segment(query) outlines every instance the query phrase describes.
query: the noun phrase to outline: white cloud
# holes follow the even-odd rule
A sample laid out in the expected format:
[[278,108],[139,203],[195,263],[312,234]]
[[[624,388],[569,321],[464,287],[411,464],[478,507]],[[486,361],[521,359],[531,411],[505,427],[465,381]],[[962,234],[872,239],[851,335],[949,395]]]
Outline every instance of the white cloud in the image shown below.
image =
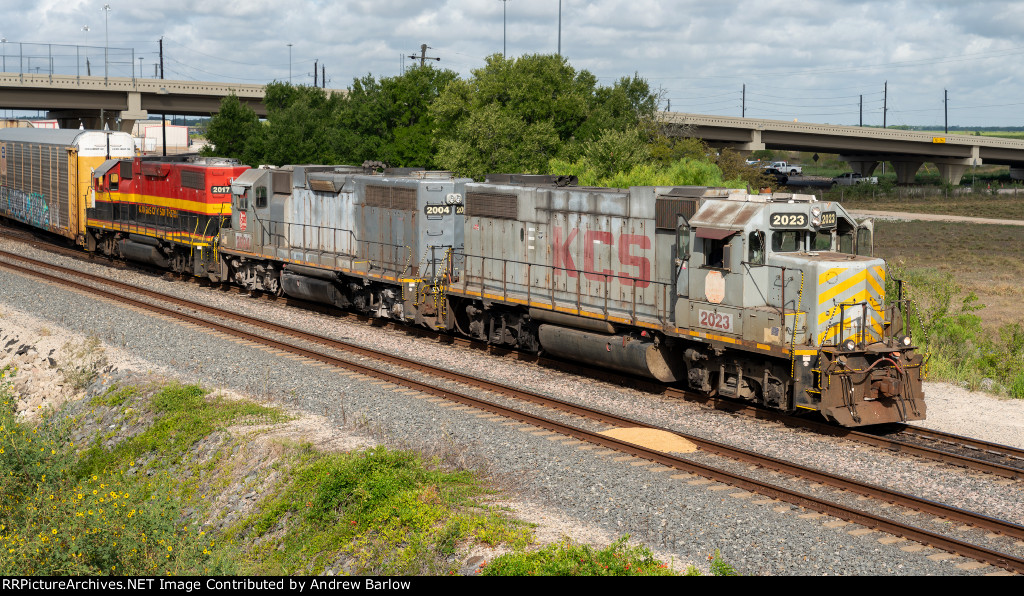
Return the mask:
[[[747,116],[850,123],[858,121],[859,96],[864,94],[866,122],[881,123],[882,84],[889,81],[891,117],[908,123],[934,124],[942,115],[942,89],[950,90],[951,123],[970,125],[1020,125],[1021,105],[981,106],[1024,103],[1015,99],[1024,95],[1024,31],[1017,26],[1024,18],[1024,3],[1008,1],[912,0],[851,0],[725,2],[649,0],[562,0],[562,51],[575,67],[589,69],[606,84],[636,72],[667,92],[674,110],[740,115],[742,84],[747,84]],[[368,72],[378,76],[393,76],[425,42],[442,61],[434,64],[468,75],[502,47],[505,8],[509,55],[555,52],[558,41],[558,2],[547,0],[371,0],[297,0],[287,3],[258,0],[188,0],[124,3],[113,0],[109,20],[110,48],[134,48],[118,53],[116,68],[136,67],[140,56],[148,73],[157,59],[157,39],[164,36],[168,77],[253,83],[287,79],[290,65],[294,82],[309,83],[314,59],[326,66],[331,85],[342,88]],[[17,56],[18,42],[103,45],[105,27],[101,1],[0,0],[0,34],[8,39],[5,54]],[[103,51],[89,51],[93,72]],[[31,68],[45,64],[38,56]]]

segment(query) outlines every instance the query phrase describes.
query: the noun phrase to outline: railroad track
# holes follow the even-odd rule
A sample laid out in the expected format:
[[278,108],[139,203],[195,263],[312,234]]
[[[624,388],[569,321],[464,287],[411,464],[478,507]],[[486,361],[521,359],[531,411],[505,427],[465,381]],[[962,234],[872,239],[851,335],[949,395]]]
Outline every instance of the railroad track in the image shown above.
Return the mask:
[[[661,394],[667,397],[705,403],[717,409],[776,422],[792,427],[802,428],[823,435],[833,436],[890,451],[903,453],[971,470],[1017,480],[1024,479],[1024,450],[999,444],[904,424],[892,424],[876,429],[850,429],[803,417],[795,417],[747,403],[700,394],[638,378],[567,362],[526,354],[464,338],[454,338],[436,332],[352,314],[332,307],[286,298],[286,303],[333,316],[354,316],[377,325],[388,326],[502,355],[511,354],[520,359],[621,385]],[[42,250],[58,253],[81,260],[95,260],[93,254],[39,240],[33,231],[0,229],[0,236],[28,243]],[[167,271],[147,269],[164,275]],[[354,345],[345,349],[358,350]]]
[[[480,389],[566,412],[586,420],[619,427],[645,428],[672,433],[696,445],[701,451],[811,482],[866,496],[877,501],[886,502],[1024,542],[1024,526],[821,471],[571,403],[521,389],[364,348],[349,343],[200,304],[2,251],[1,267],[141,309],[337,367],[462,404],[660,464],[668,468],[687,472],[832,516],[1017,572],[1024,572],[1024,558],[940,534],[842,503],[840,499],[830,500],[747,475],[742,475],[628,442],[577,425],[479,397]],[[331,351],[364,356],[412,370],[417,374],[396,373],[334,355]],[[261,330],[262,334],[183,312],[182,308]],[[440,378],[473,388],[471,392],[437,384]],[[66,275],[111,288],[105,289],[61,276]],[[134,294],[170,305],[164,306],[127,295]],[[282,340],[266,335],[284,336]],[[44,268],[58,273],[46,273]]]

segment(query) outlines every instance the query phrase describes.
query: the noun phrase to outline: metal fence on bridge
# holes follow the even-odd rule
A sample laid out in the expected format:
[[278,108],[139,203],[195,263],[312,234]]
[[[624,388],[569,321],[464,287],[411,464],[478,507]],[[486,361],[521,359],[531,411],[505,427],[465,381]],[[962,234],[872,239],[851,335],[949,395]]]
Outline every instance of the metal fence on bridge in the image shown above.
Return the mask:
[[0,62],[0,72],[20,74],[78,76],[138,78],[146,78],[144,71],[147,66],[152,70],[155,66],[155,59],[147,65],[143,57],[136,57],[135,48],[118,48],[99,46],[31,43],[3,41]]

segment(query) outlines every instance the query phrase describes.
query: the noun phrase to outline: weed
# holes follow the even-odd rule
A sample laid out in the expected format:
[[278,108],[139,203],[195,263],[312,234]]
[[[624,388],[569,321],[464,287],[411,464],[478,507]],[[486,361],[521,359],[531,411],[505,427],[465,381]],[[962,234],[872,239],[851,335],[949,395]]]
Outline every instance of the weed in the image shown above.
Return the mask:
[[219,574],[233,572],[230,560],[212,538],[181,521],[176,501],[170,498],[174,484],[166,477],[133,478],[115,469],[86,474],[80,468],[69,436],[69,420],[50,417],[37,427],[16,420],[9,385],[0,386],[0,437],[3,445],[0,454],[0,567],[9,575],[114,575]]
[[468,538],[525,545],[531,533],[525,528],[496,514],[480,515],[465,513],[475,506],[474,498],[484,490],[471,472],[444,472],[412,453],[378,448],[359,453],[320,455],[307,448],[299,451],[287,485],[264,502],[261,512],[242,522],[232,533],[254,539],[287,527],[281,548],[256,553],[254,562],[263,573],[321,572],[340,558],[345,560],[352,573],[395,574],[440,573],[450,568],[446,560],[458,543]]
[[995,389],[1000,386],[1013,397],[1024,398],[1024,326],[1020,323],[1006,324],[1000,327],[996,338],[982,326],[982,317],[978,314],[983,308],[974,292],[964,292],[951,274],[928,269],[901,271],[896,266],[892,276],[906,279],[914,305],[909,314],[907,325],[929,357],[929,375],[936,379],[961,383],[973,389]]
[[[533,552],[516,552],[499,556],[490,563],[481,565],[480,574],[491,576],[638,576],[680,575],[667,564],[655,559],[649,550],[640,546],[629,546],[628,536],[624,536],[603,550],[597,550],[587,545],[579,545],[564,541]],[[700,574],[695,568],[689,568],[687,574]]]
[[62,349],[63,354],[62,363],[58,369],[65,382],[76,390],[83,390],[96,379],[100,371],[107,363],[105,352],[98,337],[91,335],[79,345],[69,342],[64,345]]

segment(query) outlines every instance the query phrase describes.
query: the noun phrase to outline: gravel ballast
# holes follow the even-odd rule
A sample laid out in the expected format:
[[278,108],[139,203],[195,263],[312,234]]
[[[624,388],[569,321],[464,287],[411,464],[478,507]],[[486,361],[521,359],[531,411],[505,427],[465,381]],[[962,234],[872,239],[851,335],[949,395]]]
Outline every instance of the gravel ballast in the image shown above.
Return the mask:
[[[875,533],[860,534],[858,525],[837,525],[835,519],[683,474],[658,470],[635,459],[566,441],[531,427],[473,415],[477,412],[387,389],[359,375],[342,373],[108,303],[0,270],[0,331],[23,324],[100,338],[112,354],[129,354],[135,361],[124,365],[250,395],[255,399],[322,416],[340,428],[369,430],[386,441],[436,451],[441,447],[487,471],[508,493],[520,516],[540,524],[553,539],[563,532],[579,540],[605,544],[625,533],[653,548],[663,559],[706,567],[706,558],[717,550],[743,574],[897,574],[982,575],[999,570],[961,559],[943,560],[938,551]],[[84,270],[283,323],[538,390],[684,432],[754,450],[1021,523],[1024,518],[1019,484],[938,465],[922,465],[918,460],[712,410],[542,368],[365,325],[126,270],[86,263],[75,263]],[[944,384],[926,383],[929,417],[923,426],[1024,447],[1024,405]],[[17,246],[34,257],[67,263],[72,260]],[[711,461],[706,454],[694,453],[694,461]]]

